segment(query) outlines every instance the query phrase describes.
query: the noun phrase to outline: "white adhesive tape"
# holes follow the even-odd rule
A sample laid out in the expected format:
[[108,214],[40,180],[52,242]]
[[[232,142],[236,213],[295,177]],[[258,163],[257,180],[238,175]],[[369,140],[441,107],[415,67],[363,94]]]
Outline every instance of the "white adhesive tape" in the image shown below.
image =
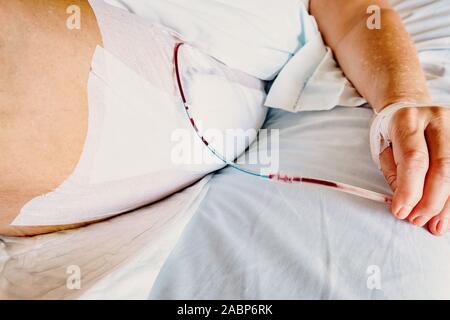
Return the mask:
[[377,113],[375,118],[373,119],[370,130],[370,143],[371,153],[373,161],[377,164],[378,168],[381,169],[381,165],[380,161],[379,156],[385,149],[391,145],[391,138],[389,132],[389,128],[391,120],[394,114],[399,110],[406,108],[440,107],[448,107],[443,105],[437,104],[427,104],[425,105],[407,101],[403,101],[386,106],[381,112]]

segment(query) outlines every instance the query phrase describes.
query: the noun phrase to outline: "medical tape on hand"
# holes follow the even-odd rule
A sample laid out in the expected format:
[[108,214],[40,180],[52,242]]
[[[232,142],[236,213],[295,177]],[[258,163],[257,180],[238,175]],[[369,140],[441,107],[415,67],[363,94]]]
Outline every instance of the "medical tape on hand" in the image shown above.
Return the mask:
[[385,107],[381,112],[377,113],[375,117],[372,122],[370,129],[370,146],[372,158],[376,165],[381,169],[381,165],[379,157],[382,152],[387,148],[390,147],[392,142],[390,137],[389,128],[392,118],[396,112],[402,109],[407,108],[439,107],[447,107],[447,106],[436,104],[420,104],[413,102],[405,101],[394,103]]

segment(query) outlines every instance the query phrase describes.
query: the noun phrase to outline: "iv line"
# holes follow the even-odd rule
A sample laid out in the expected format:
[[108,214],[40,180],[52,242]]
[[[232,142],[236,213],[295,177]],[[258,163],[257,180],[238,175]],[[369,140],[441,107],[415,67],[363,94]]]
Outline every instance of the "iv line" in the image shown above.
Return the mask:
[[188,104],[182,83],[179,66],[179,49],[185,44],[182,42],[176,44],[174,51],[174,56],[173,61],[178,89],[184,108],[185,113],[190,123],[196,134],[205,146],[219,159],[227,165],[241,172],[254,176],[274,181],[278,181],[288,183],[306,183],[313,184],[335,189],[342,192],[383,203],[391,203],[392,199],[390,196],[339,182],[318,179],[305,177],[292,177],[277,173],[266,175],[261,174],[245,169],[226,159],[216,150],[208,142],[200,132],[196,125],[195,121],[191,114],[191,106]]

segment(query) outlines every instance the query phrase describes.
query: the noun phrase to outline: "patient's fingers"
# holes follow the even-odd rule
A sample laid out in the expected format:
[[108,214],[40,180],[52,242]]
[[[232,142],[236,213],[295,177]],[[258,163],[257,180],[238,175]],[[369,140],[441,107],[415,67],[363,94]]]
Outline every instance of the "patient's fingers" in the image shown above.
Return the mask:
[[392,147],[387,147],[380,155],[380,160],[382,171],[386,180],[390,186],[393,191],[395,192],[397,183],[397,167],[394,160],[393,152]]
[[396,112],[391,123],[390,131],[393,144],[393,152],[395,161],[397,165],[397,173],[396,188],[393,199],[392,208],[394,215],[401,219],[408,217],[412,210],[422,198],[425,178],[426,174],[428,170],[429,160],[428,150],[424,134],[425,124],[418,116],[419,110],[412,108],[406,108]]
[[442,235],[448,232],[450,228],[450,198],[449,198],[444,208],[439,215],[436,216],[431,219],[428,225],[429,231],[435,235]]
[[450,194],[450,116],[447,118],[444,110],[438,110],[434,115],[425,132],[430,156],[430,164],[425,183],[423,196],[420,202],[414,209],[409,218],[410,221],[419,226],[423,226],[433,217],[439,214],[443,209],[446,204]]

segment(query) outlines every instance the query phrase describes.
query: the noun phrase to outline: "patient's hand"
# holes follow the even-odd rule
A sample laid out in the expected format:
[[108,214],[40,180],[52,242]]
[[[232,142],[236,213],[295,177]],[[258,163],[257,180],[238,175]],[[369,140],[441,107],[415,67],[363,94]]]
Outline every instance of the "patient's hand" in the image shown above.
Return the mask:
[[[332,48],[342,70],[362,96],[378,111],[396,101],[412,101],[420,104],[432,101],[429,95],[426,78],[417,54],[417,50],[400,17],[386,0],[361,0],[357,1],[339,0],[310,0],[310,11],[317,21],[326,43]],[[392,210],[397,217],[403,219],[407,218],[416,225],[421,226],[428,224],[430,231],[434,234],[443,234],[449,230],[450,210],[450,109],[430,108],[411,109],[407,108],[397,111],[391,123],[390,134],[393,144],[380,155],[383,171],[394,192]],[[378,7],[380,14],[380,28],[368,28],[367,7]]]
[[429,231],[436,235],[442,235],[450,230],[450,108],[428,107],[430,108],[405,108],[397,111],[393,118],[389,129],[392,142],[392,147],[387,148],[380,156],[383,172],[386,178],[394,192],[392,207],[393,214],[400,219],[407,219],[412,223],[421,227],[428,224]]

